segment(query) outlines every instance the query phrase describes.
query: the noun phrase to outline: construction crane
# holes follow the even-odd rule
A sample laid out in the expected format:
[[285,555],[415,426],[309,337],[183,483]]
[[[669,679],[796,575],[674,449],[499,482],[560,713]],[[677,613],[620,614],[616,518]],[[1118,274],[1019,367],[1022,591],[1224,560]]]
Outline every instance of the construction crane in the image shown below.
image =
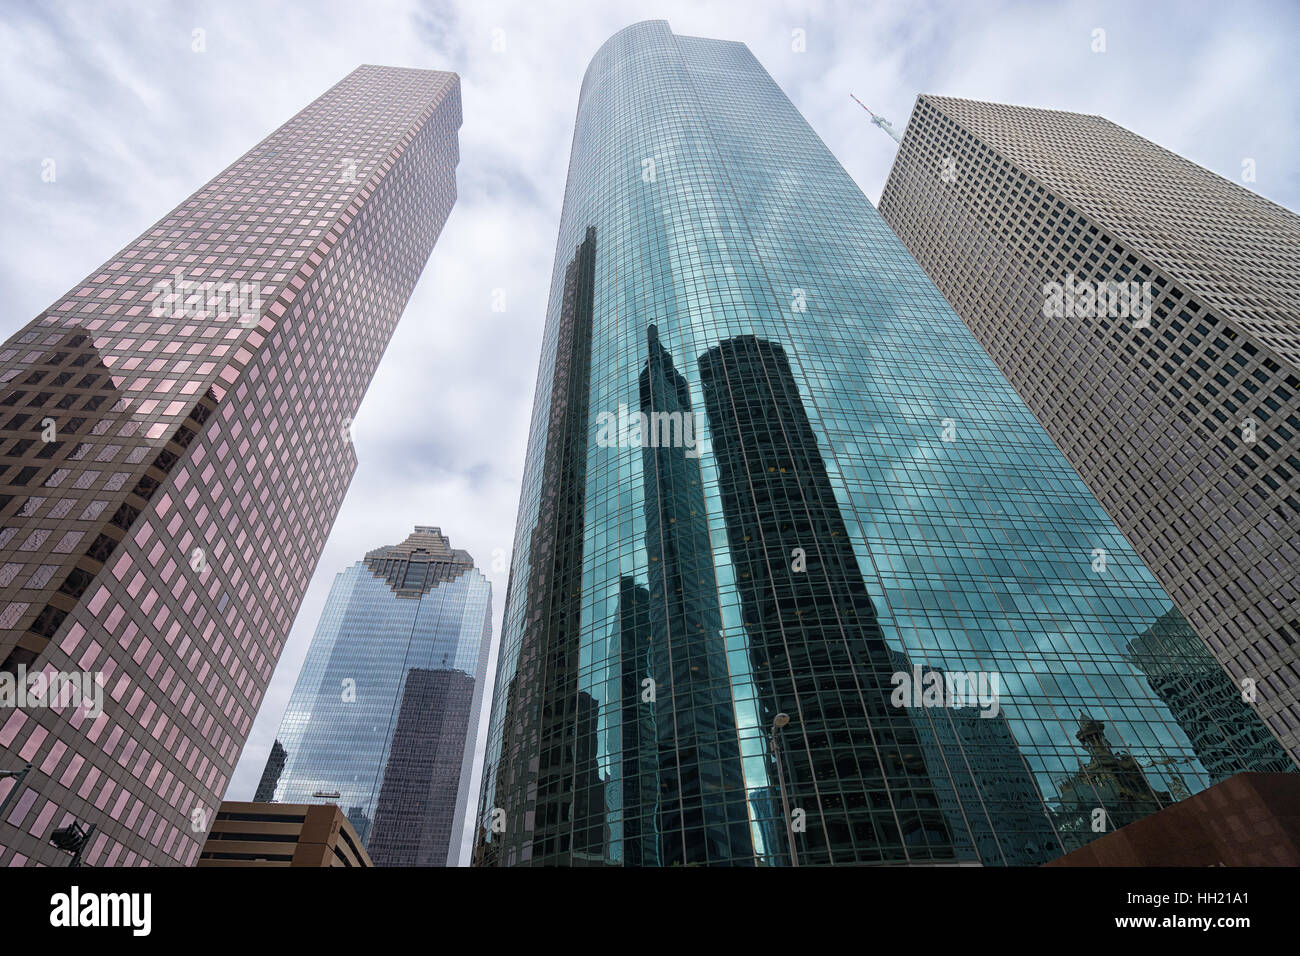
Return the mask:
[[1159,767],[1169,767],[1171,793],[1178,800],[1182,800],[1191,796],[1191,792],[1187,787],[1181,774],[1174,767],[1180,764],[1191,764],[1191,758],[1175,758],[1166,756],[1158,759],[1154,758],[1148,758],[1150,765],[1153,769]]
[[887,119],[874,113],[861,101],[854,94],[850,93],[851,98],[870,114],[872,123],[884,131],[895,140],[895,142],[901,144],[901,137],[895,130]]

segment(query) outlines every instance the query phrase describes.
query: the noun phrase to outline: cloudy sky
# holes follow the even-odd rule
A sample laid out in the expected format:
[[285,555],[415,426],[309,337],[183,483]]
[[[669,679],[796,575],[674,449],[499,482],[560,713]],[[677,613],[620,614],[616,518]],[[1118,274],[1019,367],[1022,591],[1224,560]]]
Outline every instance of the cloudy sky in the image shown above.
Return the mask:
[[[464,106],[458,200],[356,420],[358,472],[323,553],[227,796],[250,799],[334,574],[374,547],[401,541],[415,524],[436,524],[477,559],[493,580],[498,625],[507,577],[490,566],[511,548],[534,383],[578,90],[587,61],[609,34],[639,19],[667,19],[676,33],[745,41],[872,200],[879,198],[895,148],[848,96],[852,91],[901,130],[918,92],[1099,114],[1238,182],[1244,158],[1256,161],[1255,191],[1292,209],[1300,209],[1300,6],[1291,0],[1268,3],[1006,3],[961,0],[951,3],[743,0],[432,2],[417,0],[223,0],[211,3],[115,2],[24,3],[6,0],[0,20],[0,334],[7,337],[277,126],[362,62],[459,72]],[[505,289],[506,311],[491,309],[494,289]],[[1105,52],[1092,51],[1096,29],[1105,30]],[[54,160],[55,182],[42,181],[46,160]],[[794,50],[794,30],[805,31],[805,50]]]

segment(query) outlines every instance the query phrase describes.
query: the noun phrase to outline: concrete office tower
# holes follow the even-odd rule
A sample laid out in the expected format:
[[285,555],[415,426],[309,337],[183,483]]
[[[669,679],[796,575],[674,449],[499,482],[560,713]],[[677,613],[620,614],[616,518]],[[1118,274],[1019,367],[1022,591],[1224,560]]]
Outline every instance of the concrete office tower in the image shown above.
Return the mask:
[[[454,200],[460,114],[458,77],[450,73],[366,66],[359,68],[249,151],[5,343],[0,356],[0,770],[33,765],[0,823],[0,865],[67,862],[46,840],[51,830],[74,820],[97,829],[84,859],[93,866],[190,864],[200,850],[356,464],[348,427]],[[102,690],[102,707],[53,706],[3,693],[38,670],[65,675]],[[0,802],[15,784],[2,779]]]
[[927,96],[919,96],[879,206],[883,216],[989,353],[1207,645],[1295,759],[1300,751],[1300,217],[1100,117]]
[[437,527],[418,527],[402,544],[374,550],[337,576],[283,718],[262,780],[274,779],[268,799],[290,803],[336,803],[343,810],[377,866],[458,866],[476,789],[471,773],[491,637],[491,586],[466,552],[453,549]]
[[[674,35],[662,20],[623,29],[597,51],[582,86],[540,366],[489,733],[475,859],[481,865],[742,865],[913,863],[1038,864],[1071,848],[1053,822],[1075,820],[1094,736],[1079,738],[1079,715],[1087,712],[1139,770],[1096,794],[1097,807],[1123,819],[1169,802],[1171,766],[1196,790],[1215,780],[1185,726],[1190,719],[1259,720],[1228,707],[1170,710],[1171,691],[1126,657],[1136,637],[1160,645],[1171,602],[953,311],[745,45]],[[984,679],[989,707],[926,707],[925,693],[894,698],[910,680]],[[1194,639],[1171,653],[1170,672],[1212,661]],[[1249,737],[1210,726],[1214,757]],[[1252,768],[1253,750],[1228,757],[1238,769]],[[778,713],[790,717],[771,747],[769,732]]]

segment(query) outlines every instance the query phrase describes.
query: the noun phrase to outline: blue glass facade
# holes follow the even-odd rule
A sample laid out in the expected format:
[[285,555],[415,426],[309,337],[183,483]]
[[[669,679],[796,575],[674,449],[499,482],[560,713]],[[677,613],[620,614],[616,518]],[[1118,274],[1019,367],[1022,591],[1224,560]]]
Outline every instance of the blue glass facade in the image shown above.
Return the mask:
[[[537,389],[492,711],[475,857],[483,865],[750,865],[912,863],[1038,864],[1237,770],[1286,770],[1291,766],[1054,445],[878,213],[743,44],[679,36],[655,20],[625,28],[597,51],[582,85]],[[936,706],[924,688],[961,686],[966,678],[986,696]],[[790,723],[770,734],[777,713]]]
[[471,771],[491,635],[491,585],[464,551],[454,550],[436,528],[419,527],[402,545],[378,549],[337,575],[288,705],[259,789],[259,797],[294,803],[336,802],[347,815],[377,866],[457,864],[471,799]]

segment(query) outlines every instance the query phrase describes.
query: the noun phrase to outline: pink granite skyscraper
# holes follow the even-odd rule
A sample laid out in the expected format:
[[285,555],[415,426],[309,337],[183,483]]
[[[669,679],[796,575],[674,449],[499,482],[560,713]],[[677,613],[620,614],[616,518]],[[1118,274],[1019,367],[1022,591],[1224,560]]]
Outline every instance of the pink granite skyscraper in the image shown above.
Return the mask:
[[456,74],[363,65],[295,116],[93,273],[0,347],[0,772],[31,768],[21,780],[0,777],[0,865],[65,864],[70,857],[47,843],[53,830],[75,822],[93,831],[83,859],[94,866],[190,864],[200,851],[355,467],[349,425],[453,203],[461,112]]

